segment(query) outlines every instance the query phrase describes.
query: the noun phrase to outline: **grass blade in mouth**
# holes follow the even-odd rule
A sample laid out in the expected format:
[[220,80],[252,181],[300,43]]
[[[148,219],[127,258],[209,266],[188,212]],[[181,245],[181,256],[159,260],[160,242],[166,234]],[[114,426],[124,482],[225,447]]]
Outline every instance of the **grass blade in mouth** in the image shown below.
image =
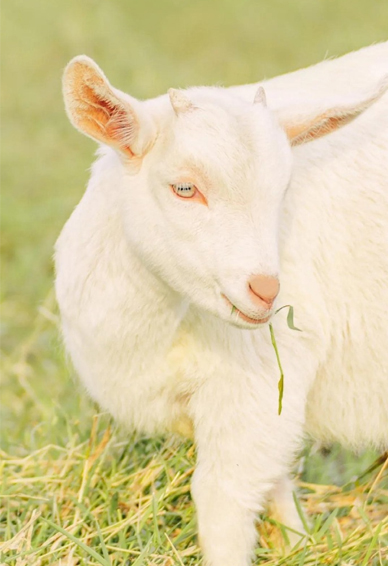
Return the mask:
[[287,323],[290,329],[295,330],[301,332],[302,330],[298,328],[294,325],[294,310],[293,306],[289,305],[284,305],[275,311],[275,315],[276,314],[285,308],[289,308],[289,311],[287,317]]
[[[269,325],[272,345],[275,351],[277,361],[280,372],[280,377],[278,383],[278,389],[279,393],[278,402],[278,415],[281,415],[284,391],[284,374],[276,341],[273,327],[271,323]],[[289,328],[297,331],[301,332],[301,329],[297,328],[294,324],[294,311],[293,306],[289,305],[285,305],[276,310],[275,314],[276,314],[283,309],[288,307],[289,309],[287,317],[287,323]]]
[[282,405],[284,390],[284,375],[279,354],[276,341],[274,331],[271,322],[269,325],[272,344],[275,351],[277,361],[280,372],[280,377],[278,383],[278,389],[279,393],[278,402],[278,415],[280,415],[282,411]]
[[[277,345],[273,327],[271,323],[269,323],[270,334],[271,336],[271,341],[275,352],[278,365],[280,372],[280,377],[278,383],[278,390],[279,394],[278,401],[278,415],[281,415],[284,392],[284,374]],[[294,311],[293,306],[289,305],[284,305],[275,311],[275,315],[276,314],[285,308],[289,309],[287,317],[287,323],[289,328],[297,331],[301,332],[301,329],[297,328],[294,323]],[[231,316],[238,310],[232,303],[231,310]]]

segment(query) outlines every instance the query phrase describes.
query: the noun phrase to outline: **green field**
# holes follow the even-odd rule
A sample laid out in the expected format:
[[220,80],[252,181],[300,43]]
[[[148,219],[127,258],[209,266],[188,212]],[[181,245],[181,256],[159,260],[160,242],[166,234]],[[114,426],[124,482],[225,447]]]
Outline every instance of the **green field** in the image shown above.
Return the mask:
[[[61,94],[61,72],[70,58],[83,52],[97,60],[115,86],[143,99],[165,92],[168,88],[204,84],[226,85],[253,82],[388,38],[388,0],[206,0],[193,1],[181,0],[71,0],[56,2],[10,0],[2,4],[2,76],[1,289],[2,411],[1,416],[0,563],[18,566],[132,565],[195,565],[199,560],[194,513],[189,491],[190,476],[195,460],[194,447],[175,438],[147,439],[124,435],[86,399],[62,350],[58,329],[58,317],[52,290],[53,276],[52,253],[55,238],[84,191],[96,144],[72,130],[65,116]],[[367,471],[379,455],[372,451],[355,457],[337,447],[324,451],[308,446],[303,457],[304,469],[297,470],[302,500],[311,518],[311,535],[306,545],[286,558],[275,541],[283,530],[267,520],[261,525],[256,564],[377,566],[388,565],[388,492],[387,463],[377,461],[373,471]]]

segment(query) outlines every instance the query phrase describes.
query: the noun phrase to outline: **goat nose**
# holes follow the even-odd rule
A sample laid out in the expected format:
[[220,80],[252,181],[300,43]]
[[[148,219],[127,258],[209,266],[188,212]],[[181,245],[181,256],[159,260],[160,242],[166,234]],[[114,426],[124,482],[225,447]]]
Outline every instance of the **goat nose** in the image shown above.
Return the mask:
[[253,302],[257,305],[263,307],[270,308],[279,292],[280,284],[277,278],[272,276],[258,275],[253,275],[248,282],[250,295]]

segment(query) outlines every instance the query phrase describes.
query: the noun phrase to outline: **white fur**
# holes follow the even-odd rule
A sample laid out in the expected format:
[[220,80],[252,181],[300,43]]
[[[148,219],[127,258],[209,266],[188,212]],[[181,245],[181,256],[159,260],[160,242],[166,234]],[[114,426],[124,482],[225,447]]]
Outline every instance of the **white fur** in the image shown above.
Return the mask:
[[[388,73],[388,42],[264,83],[268,106],[253,102],[258,85],[225,89],[204,87],[173,94],[175,112],[167,95],[136,105],[158,133],[134,169],[130,159],[103,145],[85,194],[63,230],[56,247],[56,290],[62,318],[64,341],[79,374],[90,395],[123,424],[150,433],[193,428],[199,458],[192,483],[201,543],[208,566],[247,566],[255,541],[254,515],[261,511],[272,491],[276,509],[285,523],[301,528],[287,488],[287,476],[306,430],[323,441],[337,440],[357,450],[372,445],[381,448],[388,447],[388,166],[388,95],[384,95],[354,121],[342,129],[292,149],[281,127],[332,108],[355,107],[381,90],[381,82]],[[285,386],[282,415],[277,416],[279,371],[266,323],[252,329],[228,308],[221,292],[249,316],[264,316],[250,300],[247,282],[251,274],[278,275],[282,287],[274,308],[291,303],[300,333],[288,329],[284,310],[272,319],[285,375]],[[168,184],[191,179],[208,200],[208,206],[175,197]],[[129,104],[133,100],[115,90]]]

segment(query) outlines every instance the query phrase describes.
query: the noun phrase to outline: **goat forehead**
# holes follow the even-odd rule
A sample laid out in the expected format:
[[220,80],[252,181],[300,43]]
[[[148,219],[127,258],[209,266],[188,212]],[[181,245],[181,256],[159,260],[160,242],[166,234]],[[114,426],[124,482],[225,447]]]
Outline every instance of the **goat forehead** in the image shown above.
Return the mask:
[[179,125],[183,131],[186,130],[191,136],[195,136],[211,144],[221,148],[230,147],[237,147],[246,150],[258,149],[251,146],[257,145],[260,135],[261,126],[257,122],[255,114],[251,108],[241,107],[237,108],[231,105],[225,107],[214,103],[207,103],[183,115]]
[[258,173],[261,150],[256,127],[250,123],[246,116],[240,121],[236,115],[228,114],[222,109],[209,110],[200,108],[193,111],[176,122],[174,130],[175,146],[174,156],[177,164],[181,163],[184,168],[190,169],[194,172],[199,169],[209,178],[218,178],[223,181],[226,189],[235,187],[254,179]]

